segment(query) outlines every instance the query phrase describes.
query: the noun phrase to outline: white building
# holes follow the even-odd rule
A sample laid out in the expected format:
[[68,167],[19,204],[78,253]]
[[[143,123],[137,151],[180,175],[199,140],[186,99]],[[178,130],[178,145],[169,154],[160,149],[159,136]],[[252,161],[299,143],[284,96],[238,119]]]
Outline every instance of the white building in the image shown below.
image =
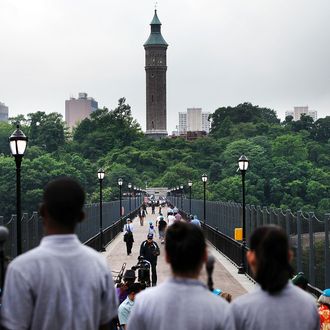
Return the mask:
[[87,97],[87,93],[79,93],[78,100],[72,97],[68,100],[65,101],[65,120],[69,128],[71,129],[84,119],[89,117],[92,112],[98,110],[98,102],[91,97]]
[[7,122],[8,120],[8,114],[9,110],[7,106],[4,103],[0,102],[0,121],[2,121]]
[[208,134],[210,130],[210,123],[208,119],[210,112],[202,112],[202,108],[189,108],[188,107],[187,112],[179,112],[179,126],[178,128],[179,134],[184,134],[187,132],[205,131]]
[[313,118],[314,122],[317,120],[317,111],[313,110],[309,110],[309,107],[307,106],[295,106],[293,111],[286,111],[285,114],[286,118],[288,116],[292,116],[294,121],[300,120],[302,114],[305,114]]

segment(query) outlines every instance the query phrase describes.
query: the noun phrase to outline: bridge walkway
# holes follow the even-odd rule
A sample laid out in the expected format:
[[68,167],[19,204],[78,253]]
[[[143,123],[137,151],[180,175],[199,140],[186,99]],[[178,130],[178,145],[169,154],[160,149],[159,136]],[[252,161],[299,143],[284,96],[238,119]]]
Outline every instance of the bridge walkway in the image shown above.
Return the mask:
[[[143,226],[140,225],[138,217],[133,220],[134,232],[134,242],[131,255],[127,256],[126,245],[123,239],[123,234],[118,235],[103,253],[113,271],[119,271],[121,268],[123,263],[126,262],[126,269],[129,269],[137,263],[141,243],[145,240],[148,232],[148,225],[150,220],[155,224],[158,214],[152,215],[151,212],[151,208],[148,208],[146,219]],[[214,288],[219,288],[223,291],[232,294],[233,298],[241,295],[253,289],[254,285],[246,276],[237,274],[237,268],[221,254],[213,248],[210,244],[208,247],[209,252],[214,256],[216,261],[213,274]],[[158,258],[157,270],[158,280],[158,284],[162,282],[171,275],[170,267],[165,260],[165,256],[164,245],[160,244],[160,240],[157,236],[155,240],[159,245],[161,252],[160,256]],[[203,283],[207,283],[207,275],[204,267],[200,278]],[[166,208],[165,208],[163,210],[166,215]]]

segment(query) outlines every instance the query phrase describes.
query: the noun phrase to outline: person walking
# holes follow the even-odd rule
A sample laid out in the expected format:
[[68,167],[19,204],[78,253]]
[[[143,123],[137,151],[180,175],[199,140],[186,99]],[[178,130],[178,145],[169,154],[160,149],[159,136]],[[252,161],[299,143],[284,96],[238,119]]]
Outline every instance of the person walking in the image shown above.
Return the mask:
[[193,219],[190,221],[190,223],[199,227],[201,227],[201,223],[197,216],[198,215],[194,215]]
[[150,262],[151,266],[152,278],[152,286],[156,286],[157,282],[157,269],[156,271],[157,263],[157,259],[160,254],[160,250],[158,245],[153,239],[153,235],[148,233],[147,240],[143,241],[140,248],[140,256],[143,256],[146,260]]
[[148,234],[154,235],[153,236],[154,238],[156,235],[156,230],[151,220],[149,223]]
[[131,219],[129,218],[128,218],[123,230],[124,234],[124,242],[126,243],[127,255],[130,255],[132,251],[133,242],[134,242],[133,230],[134,230]]
[[146,215],[146,211],[144,207],[141,207],[139,210],[138,217],[139,215],[140,225],[143,226],[144,224],[144,219]]
[[128,321],[132,308],[133,308],[136,295],[141,291],[141,284],[139,283],[132,283],[134,284],[130,284],[127,290],[128,294],[127,298],[120,304],[118,311],[118,316],[120,328],[120,330],[126,330]]
[[158,286],[141,292],[136,298],[134,308],[132,311],[128,324],[128,330],[153,330],[184,329],[233,330],[234,326],[228,303],[211,293],[203,283],[198,280],[203,265],[207,259],[207,251],[206,242],[202,232],[198,227],[184,222],[177,222],[168,228],[165,237],[165,246],[166,260],[171,266],[172,277]]
[[84,219],[84,210],[85,194],[81,186],[74,179],[63,177],[47,183],[43,195],[43,202],[40,208],[40,213],[42,217],[45,235],[42,239],[39,246],[15,258],[8,266],[2,299],[1,314],[1,326],[6,329],[56,330],[69,329],[76,330],[107,329],[110,322],[116,318],[118,303],[111,272],[105,259],[100,253],[82,244],[74,233],[76,225]]
[[168,226],[171,226],[175,221],[175,216],[173,215],[173,211],[172,209],[168,209],[167,218]]
[[255,279],[259,286],[252,292],[235,299],[231,306],[231,310],[234,317],[236,328],[242,330],[253,330],[257,329],[278,330],[320,330],[320,322],[316,304],[312,296],[292,284],[290,280],[292,273],[292,268],[290,264],[292,253],[289,247],[288,237],[283,229],[277,226],[270,225],[257,228],[252,234],[250,240],[250,249],[247,253],[247,260],[252,271]]
[[161,244],[164,244],[165,234],[166,229],[167,225],[166,221],[165,221],[163,216],[161,216],[159,220],[158,225],[159,239],[161,240]]

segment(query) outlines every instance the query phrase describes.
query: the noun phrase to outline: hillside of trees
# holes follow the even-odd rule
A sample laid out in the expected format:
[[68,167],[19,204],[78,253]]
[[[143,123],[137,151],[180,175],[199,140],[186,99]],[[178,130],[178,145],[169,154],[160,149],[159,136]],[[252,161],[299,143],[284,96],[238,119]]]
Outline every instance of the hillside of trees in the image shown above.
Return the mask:
[[15,128],[15,123],[19,121],[24,132],[29,138],[28,148],[22,164],[22,202],[24,211],[30,212],[38,209],[44,185],[51,179],[60,175],[68,175],[77,178],[87,190],[88,202],[98,202],[98,190],[97,169],[102,166],[106,172],[104,187],[104,200],[117,199],[119,194],[117,183],[119,176],[124,179],[123,192],[127,191],[127,183],[142,187],[149,186],[162,186],[173,187],[183,184],[187,190],[188,179],[193,181],[193,198],[202,198],[202,185],[201,176],[204,172],[208,174],[207,195],[208,200],[234,201],[241,202],[241,178],[237,170],[237,162],[240,155],[244,153],[250,160],[250,166],[246,176],[247,202],[254,205],[271,206],[293,210],[313,211],[320,215],[330,211],[330,117],[322,118],[314,122],[310,116],[302,116],[301,120],[294,122],[290,116],[282,122],[278,119],[275,111],[245,103],[232,107],[220,107],[211,116],[212,130],[209,136],[192,141],[186,141],[181,138],[154,141],[145,137],[137,121],[132,118],[130,106],[126,102],[125,98],[121,98],[114,110],[100,109],[93,113],[90,119],[84,119],[72,133],[67,130],[61,114],[38,112],[29,114],[25,117],[21,115],[11,119],[10,123],[0,123],[0,214],[8,217],[15,212],[15,163],[9,153],[8,138]]

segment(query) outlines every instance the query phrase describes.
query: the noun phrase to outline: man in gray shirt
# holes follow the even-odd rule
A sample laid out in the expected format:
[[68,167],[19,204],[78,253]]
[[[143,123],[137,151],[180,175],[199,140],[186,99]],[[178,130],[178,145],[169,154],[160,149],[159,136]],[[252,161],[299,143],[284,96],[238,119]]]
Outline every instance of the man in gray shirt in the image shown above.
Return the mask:
[[17,257],[10,263],[6,276],[1,312],[1,324],[5,329],[62,330],[107,329],[110,321],[116,317],[118,304],[111,273],[104,258],[94,250],[81,244],[74,232],[77,223],[83,220],[84,216],[83,209],[85,195],[83,190],[77,182],[69,178],[61,178],[49,183],[46,187],[40,212],[43,218],[45,236],[38,247]]
[[166,261],[170,264],[173,276],[170,279],[156,287],[148,289],[138,295],[129,320],[128,325],[128,330],[140,330],[199,329],[216,330],[226,329],[230,330],[234,328],[232,317],[229,313],[229,304],[224,300],[210,292],[203,283],[198,280],[199,275],[203,265],[207,258],[206,243],[201,229],[196,226],[182,222],[176,222],[167,229],[165,240]]

